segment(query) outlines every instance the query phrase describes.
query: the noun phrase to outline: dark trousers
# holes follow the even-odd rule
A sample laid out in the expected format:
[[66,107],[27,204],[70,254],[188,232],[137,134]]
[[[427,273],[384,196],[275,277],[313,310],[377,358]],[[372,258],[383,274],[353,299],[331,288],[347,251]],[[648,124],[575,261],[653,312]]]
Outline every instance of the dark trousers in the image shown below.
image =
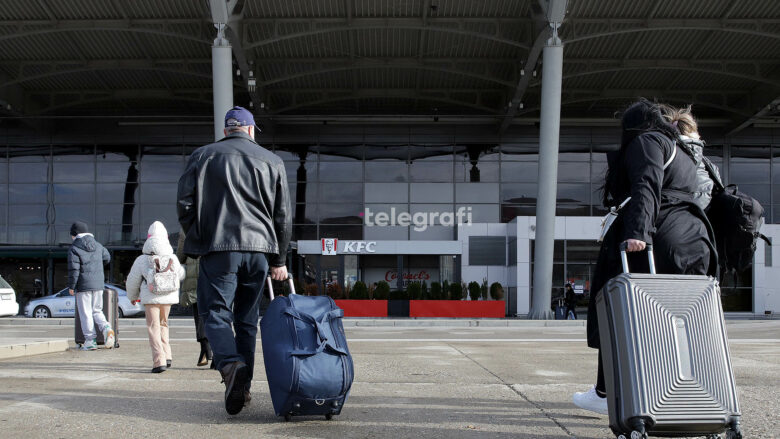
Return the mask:
[[570,311],[571,311],[573,315],[575,320],[577,319],[577,315],[575,307],[572,305],[567,305],[565,313],[566,319],[568,319],[569,310]]
[[205,331],[205,324],[204,319],[199,315],[197,303],[192,305],[193,318],[195,323],[196,339],[198,342],[202,342],[207,341],[207,337]]
[[248,390],[253,373],[259,314],[259,303],[268,269],[268,264],[265,254],[256,252],[213,252],[201,257],[198,284],[198,306],[201,318],[205,320],[205,331],[213,352],[213,360],[219,369],[229,362],[241,361],[249,365],[250,381],[247,385]]
[[604,372],[601,349],[599,349],[598,352],[597,380],[595,387],[598,395],[602,397],[606,395],[606,389]]

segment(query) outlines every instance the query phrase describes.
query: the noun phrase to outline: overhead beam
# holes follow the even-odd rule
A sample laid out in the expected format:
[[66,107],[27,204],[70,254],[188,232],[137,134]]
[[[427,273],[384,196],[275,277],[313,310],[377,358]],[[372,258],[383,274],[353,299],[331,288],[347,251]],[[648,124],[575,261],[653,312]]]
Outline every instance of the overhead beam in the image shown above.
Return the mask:
[[353,93],[349,90],[347,93],[333,92],[328,91],[321,94],[319,99],[304,101],[298,99],[294,99],[294,103],[277,110],[276,114],[282,114],[298,108],[310,107],[322,104],[362,99],[381,98],[400,98],[412,100],[419,99],[434,102],[438,102],[467,107],[485,112],[489,114],[494,113],[495,109],[478,104],[479,98],[474,102],[470,102],[458,99],[456,95],[464,93],[458,90],[446,89],[434,92],[419,91],[413,88],[408,89],[360,89]]
[[[693,30],[714,31],[743,34],[775,39],[780,39],[780,32],[769,31],[767,24],[778,24],[768,22],[764,20],[718,19],[627,19],[590,19],[578,18],[567,21],[567,31],[563,32],[565,40],[569,43],[575,43],[592,39],[639,32],[679,30]],[[582,34],[576,34],[577,24],[601,25],[604,30]]]
[[[232,0],[228,4],[229,19],[225,33],[231,45],[234,57],[241,73],[241,80],[248,92],[252,105],[251,109],[263,130],[268,133],[273,133],[273,122],[268,116],[268,102],[263,85],[257,82],[257,73],[253,54],[245,48],[244,39],[245,29],[243,0]],[[225,1],[223,0],[210,0],[214,1]]]
[[496,78],[484,73],[480,73],[449,67],[439,66],[427,61],[413,58],[398,59],[394,62],[385,62],[377,60],[365,58],[366,59],[356,59],[354,62],[343,65],[332,67],[322,67],[322,63],[318,63],[321,67],[318,69],[293,73],[281,76],[262,82],[262,85],[267,86],[305,77],[342,71],[366,69],[416,69],[422,71],[429,71],[449,73],[473,78],[510,87],[514,87],[514,83]]
[[[747,117],[751,115],[743,109],[715,102],[706,98],[716,96],[720,97],[729,95],[722,90],[696,90],[688,92],[683,91],[663,94],[664,90],[638,89],[612,89],[605,92],[593,89],[565,89],[562,98],[562,106],[580,103],[584,103],[607,100],[634,100],[640,97],[661,98],[667,100],[680,101],[715,109],[737,116]],[[533,106],[518,112],[517,116],[533,113],[539,111],[539,106]],[[745,91],[734,91],[730,94],[733,97],[742,95]],[[721,98],[721,103],[726,100]]]
[[[563,80],[603,73],[628,71],[639,70],[677,70],[729,76],[740,79],[777,86],[780,86],[780,79],[777,80],[758,75],[751,75],[727,70],[723,64],[716,66],[712,64],[708,65],[691,61],[692,62],[675,64],[667,63],[660,63],[655,60],[626,60],[609,64],[593,65],[591,69],[564,74]],[[537,87],[541,82],[535,81],[530,87]]]
[[462,21],[463,25],[456,27],[445,25],[437,25],[432,22],[425,24],[419,19],[394,19],[384,18],[380,19],[368,18],[354,18],[350,24],[345,24],[342,19],[340,24],[316,26],[320,22],[310,20],[310,30],[282,34],[274,33],[271,37],[247,44],[246,49],[252,49],[290,40],[325,34],[358,30],[393,29],[438,32],[446,33],[495,42],[522,49],[529,50],[527,45],[511,39],[502,37],[495,33],[485,33],[468,30],[464,25],[469,21]]
[[183,90],[155,89],[142,90],[132,89],[126,89],[124,90],[114,90],[110,91],[102,90],[86,92],[84,91],[71,91],[66,96],[63,92],[63,97],[67,97],[66,102],[60,103],[51,102],[49,105],[38,110],[35,114],[43,114],[55,111],[83,105],[104,102],[136,100],[143,99],[154,99],[178,101],[193,102],[208,104],[212,104],[211,94],[209,90],[186,91],[187,94],[180,94]]
[[0,29],[7,31],[6,27],[10,27],[12,31],[0,34],[0,43],[22,38],[27,38],[33,36],[62,33],[93,31],[114,31],[144,33],[187,40],[205,44],[211,44],[210,40],[191,34],[185,34],[180,32],[168,30],[175,21],[166,21],[158,22],[154,28],[135,20],[60,20],[55,22],[47,21],[40,23],[36,21],[19,21],[12,25],[7,21],[0,21]]
[[123,60],[106,60],[82,61],[78,64],[58,64],[62,68],[58,69],[56,64],[46,72],[35,75],[21,75],[20,77],[4,80],[0,79],[0,87],[5,86],[25,83],[60,75],[88,72],[119,70],[125,71],[130,70],[146,70],[194,76],[210,79],[212,74],[189,69],[186,65],[180,65],[176,67],[172,67],[173,64],[162,64],[152,59]]
[[733,128],[727,133],[727,136],[732,136],[754,124],[761,119],[776,113],[780,113],[780,96],[777,96],[764,106],[756,113]]
[[540,56],[545,43],[551,32],[545,27],[537,36],[527,58],[511,99],[508,104],[508,108],[498,129],[499,134],[503,134],[511,124],[521,104],[532,77],[531,72],[533,72]]

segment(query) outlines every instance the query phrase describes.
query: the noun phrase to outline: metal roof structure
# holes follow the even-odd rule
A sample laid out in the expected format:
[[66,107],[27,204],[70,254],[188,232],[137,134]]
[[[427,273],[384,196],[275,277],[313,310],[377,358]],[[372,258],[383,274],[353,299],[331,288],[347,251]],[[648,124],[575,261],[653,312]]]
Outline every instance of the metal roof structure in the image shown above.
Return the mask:
[[[293,115],[415,115],[449,114],[494,116],[498,121],[538,117],[542,60],[539,53],[548,32],[542,6],[538,0],[231,0],[230,36],[235,62],[235,102],[277,118]],[[559,33],[565,45],[562,108],[563,118],[608,117],[636,96],[653,97],[679,104],[692,103],[698,116],[731,120],[736,130],[780,112],[780,2],[776,0],[569,0],[567,14]],[[26,116],[90,114],[142,115],[147,114],[207,115],[211,112],[211,45],[215,34],[208,0],[0,0],[0,98],[5,113]],[[247,86],[253,78],[257,87]]]

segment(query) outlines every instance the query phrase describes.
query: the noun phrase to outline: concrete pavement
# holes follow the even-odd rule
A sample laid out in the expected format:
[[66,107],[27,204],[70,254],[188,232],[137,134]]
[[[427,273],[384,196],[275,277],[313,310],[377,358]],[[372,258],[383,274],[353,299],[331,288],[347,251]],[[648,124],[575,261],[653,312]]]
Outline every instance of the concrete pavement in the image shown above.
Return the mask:
[[[170,437],[207,438],[234,437],[477,438],[486,437],[557,438],[561,437],[610,438],[606,417],[577,410],[570,402],[571,394],[593,385],[597,353],[584,346],[584,327],[348,327],[347,333],[355,362],[356,376],[352,392],[342,415],[329,422],[321,418],[299,418],[288,424],[275,417],[268,397],[261,355],[257,358],[252,405],[235,418],[224,413],[219,373],[194,366],[198,351],[193,329],[183,324],[172,329],[174,368],[160,375],[150,375],[151,357],[144,327],[123,326],[120,332],[121,349],[81,352],[72,349],[64,352],[0,361],[0,437],[83,437],[90,433],[111,437]],[[741,321],[728,323],[734,367],[743,411],[743,426],[747,437],[776,438],[780,423],[776,414],[780,408],[776,386],[780,381],[780,321]],[[72,327],[39,325],[0,325],[0,342],[4,339],[71,338]]]

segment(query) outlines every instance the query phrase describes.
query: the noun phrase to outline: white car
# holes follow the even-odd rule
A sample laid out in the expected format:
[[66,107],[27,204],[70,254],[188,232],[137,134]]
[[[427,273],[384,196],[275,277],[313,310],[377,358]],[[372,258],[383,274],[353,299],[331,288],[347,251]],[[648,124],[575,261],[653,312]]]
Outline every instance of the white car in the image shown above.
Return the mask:
[[[31,300],[24,308],[24,315],[28,317],[42,318],[59,317],[74,317],[76,304],[75,297],[70,295],[68,289],[66,288],[55,294]],[[115,285],[109,284],[105,284],[105,288],[110,288],[116,290],[118,294],[118,317],[135,316],[144,313],[144,308],[140,303],[132,304],[127,297],[127,292],[123,289]]]
[[13,316],[19,313],[19,306],[16,300],[15,290],[0,276],[0,316]]

